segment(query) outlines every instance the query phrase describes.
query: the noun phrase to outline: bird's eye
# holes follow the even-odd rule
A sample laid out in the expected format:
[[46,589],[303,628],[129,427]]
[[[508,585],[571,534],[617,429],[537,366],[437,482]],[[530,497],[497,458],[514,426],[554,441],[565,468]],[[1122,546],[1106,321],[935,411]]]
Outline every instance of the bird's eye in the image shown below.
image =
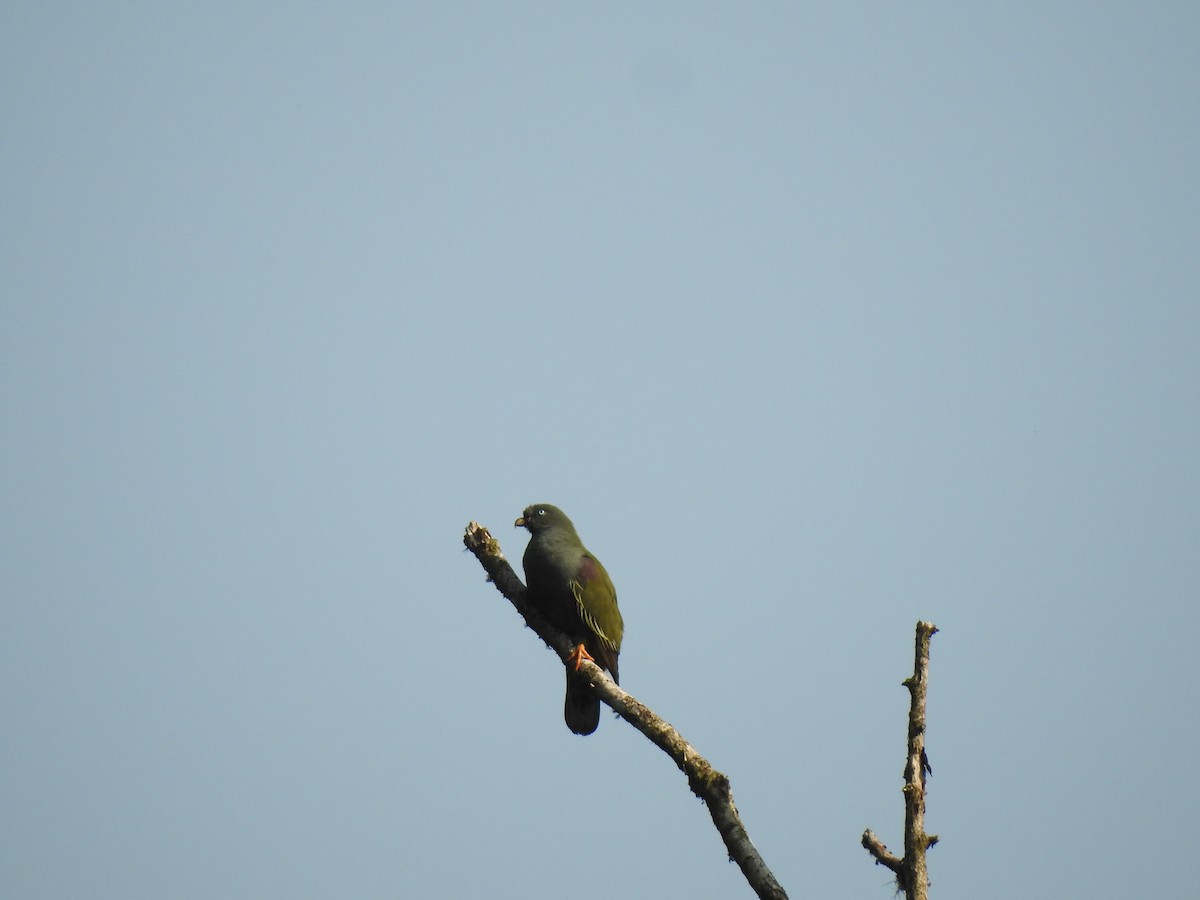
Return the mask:
[[539,516],[541,516],[545,515],[546,511],[543,507],[537,511],[537,512]]

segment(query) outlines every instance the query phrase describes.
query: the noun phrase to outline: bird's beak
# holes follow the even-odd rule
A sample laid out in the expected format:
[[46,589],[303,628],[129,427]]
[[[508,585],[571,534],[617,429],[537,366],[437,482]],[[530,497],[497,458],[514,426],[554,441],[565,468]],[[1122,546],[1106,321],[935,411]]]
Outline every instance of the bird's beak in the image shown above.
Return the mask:
[[526,523],[524,517],[518,517],[514,523],[514,527],[523,527]]

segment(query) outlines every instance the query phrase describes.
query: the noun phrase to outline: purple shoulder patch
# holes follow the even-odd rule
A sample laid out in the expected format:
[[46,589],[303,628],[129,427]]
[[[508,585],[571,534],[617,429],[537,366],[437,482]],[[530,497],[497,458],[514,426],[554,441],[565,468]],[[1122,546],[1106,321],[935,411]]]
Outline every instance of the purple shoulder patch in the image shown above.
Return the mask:
[[586,583],[598,577],[600,569],[596,561],[591,557],[585,554],[581,560],[579,568],[579,577],[582,583]]

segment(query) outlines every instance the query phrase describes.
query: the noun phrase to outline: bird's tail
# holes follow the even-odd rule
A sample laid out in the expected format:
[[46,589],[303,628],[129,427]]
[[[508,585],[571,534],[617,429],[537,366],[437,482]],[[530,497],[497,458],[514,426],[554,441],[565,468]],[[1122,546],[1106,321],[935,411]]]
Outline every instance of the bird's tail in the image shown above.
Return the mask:
[[564,719],[569,729],[577,735],[590,735],[597,729],[600,717],[600,703],[588,681],[568,670],[566,674],[566,690],[564,706]]

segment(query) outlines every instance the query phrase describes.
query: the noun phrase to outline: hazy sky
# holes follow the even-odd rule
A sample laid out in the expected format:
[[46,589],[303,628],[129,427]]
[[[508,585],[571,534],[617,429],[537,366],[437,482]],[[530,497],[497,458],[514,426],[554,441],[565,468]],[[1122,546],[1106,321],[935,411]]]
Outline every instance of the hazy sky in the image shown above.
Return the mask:
[[610,713],[589,739],[562,725],[562,670],[460,546],[469,519],[491,526],[517,568],[527,535],[510,524],[528,502],[560,504],[614,577],[626,623],[621,680],[728,775],[752,838],[793,898],[893,898],[892,883],[857,843],[865,827],[900,849],[906,691],[916,619],[935,621],[929,719],[931,874],[936,898],[1172,898],[1195,892],[1200,611],[1200,7],[1193,3],[824,4],[7,3],[0,4],[0,422],[0,895],[15,898],[720,898],[750,896],[703,808],[668,759]]

